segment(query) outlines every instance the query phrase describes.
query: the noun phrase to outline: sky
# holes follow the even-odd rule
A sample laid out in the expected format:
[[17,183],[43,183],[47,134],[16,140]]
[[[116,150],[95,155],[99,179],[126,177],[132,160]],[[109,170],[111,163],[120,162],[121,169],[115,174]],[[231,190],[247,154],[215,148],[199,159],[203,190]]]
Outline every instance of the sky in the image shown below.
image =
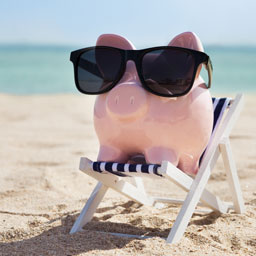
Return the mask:
[[0,0],[0,44],[43,44],[78,45],[85,47],[94,45],[98,36],[105,33],[119,34],[129,39],[137,48],[142,47],[151,47],[159,45],[166,45],[175,35],[187,31],[192,31],[196,33],[204,44],[211,45],[249,45],[256,46],[256,1],[252,0],[214,0],[216,1],[196,0],[192,1],[186,0],[131,0],[127,1],[121,0],[37,0]]

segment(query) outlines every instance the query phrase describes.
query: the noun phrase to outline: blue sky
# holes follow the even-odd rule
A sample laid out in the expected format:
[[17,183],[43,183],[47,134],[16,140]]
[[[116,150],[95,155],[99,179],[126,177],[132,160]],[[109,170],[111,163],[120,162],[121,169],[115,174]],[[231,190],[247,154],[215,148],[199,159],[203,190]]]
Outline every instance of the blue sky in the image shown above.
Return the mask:
[[83,0],[41,0],[7,0],[1,1],[0,12],[0,43],[64,44],[65,45],[74,45],[89,46],[94,45],[97,38],[100,34],[107,33],[119,34],[126,37],[133,42],[135,46],[139,47],[148,46],[165,45],[176,35],[185,31],[193,31],[198,35],[204,44],[233,45],[256,45],[256,20],[255,15],[256,5],[256,1],[250,0],[240,1],[224,0],[206,1],[200,0],[196,1],[182,0],[131,0],[127,1],[117,0]]

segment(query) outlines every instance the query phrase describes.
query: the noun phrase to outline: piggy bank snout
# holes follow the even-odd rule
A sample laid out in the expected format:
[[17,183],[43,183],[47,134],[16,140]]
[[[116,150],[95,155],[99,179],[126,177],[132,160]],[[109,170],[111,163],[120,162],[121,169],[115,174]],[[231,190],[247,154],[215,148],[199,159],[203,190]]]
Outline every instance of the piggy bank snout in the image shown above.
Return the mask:
[[125,84],[119,85],[111,90],[108,94],[106,104],[107,110],[110,116],[114,118],[121,119],[127,119],[129,118],[136,119],[146,113],[147,109],[147,94],[145,90],[141,87],[132,83]]

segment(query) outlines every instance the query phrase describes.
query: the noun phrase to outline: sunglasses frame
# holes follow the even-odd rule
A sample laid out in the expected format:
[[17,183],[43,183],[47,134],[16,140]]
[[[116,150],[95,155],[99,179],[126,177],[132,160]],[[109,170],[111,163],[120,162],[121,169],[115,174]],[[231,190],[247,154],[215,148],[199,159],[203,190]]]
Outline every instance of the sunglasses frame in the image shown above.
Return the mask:
[[[109,91],[116,86],[122,77],[126,69],[126,64],[128,60],[134,61],[138,75],[140,79],[142,85],[145,89],[153,94],[163,97],[177,97],[182,96],[188,93],[191,89],[193,85],[198,68],[200,64],[204,64],[205,67],[208,73],[208,83],[207,88],[211,88],[212,73],[213,69],[212,64],[210,58],[206,53],[182,47],[164,46],[155,47],[138,50],[126,50],[118,48],[106,46],[96,46],[84,48],[77,50],[71,52],[70,56],[70,60],[73,64],[74,68],[74,72],[75,82],[77,89],[82,93],[92,95],[97,95],[105,93]],[[167,49],[171,49],[188,53],[194,57],[195,63],[193,78],[189,87],[183,93],[170,95],[162,94],[155,91],[148,87],[143,77],[143,73],[142,62],[144,55],[150,52],[158,50],[164,50]],[[120,69],[116,78],[110,86],[99,92],[87,92],[80,87],[78,79],[78,67],[80,56],[84,53],[91,50],[95,50],[98,49],[112,49],[119,51],[121,58],[121,64]]]

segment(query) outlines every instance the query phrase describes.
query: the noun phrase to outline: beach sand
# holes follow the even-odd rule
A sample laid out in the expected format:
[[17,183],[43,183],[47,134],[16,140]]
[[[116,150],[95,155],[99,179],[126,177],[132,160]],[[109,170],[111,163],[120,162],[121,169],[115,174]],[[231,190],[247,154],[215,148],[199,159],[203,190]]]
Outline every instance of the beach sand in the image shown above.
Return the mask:
[[[184,235],[179,243],[172,245],[167,244],[162,238],[166,238],[180,208],[173,205],[167,205],[161,209],[143,206],[119,195],[115,191],[109,190],[91,222],[84,227],[85,231],[70,235],[69,232],[81,209],[88,198],[95,185],[96,181],[78,170],[79,158],[85,156],[93,160],[97,158],[98,143],[93,127],[93,107],[94,97],[79,95],[14,96],[1,94],[0,99],[0,233],[0,255],[160,255],[255,255],[256,249],[256,106],[256,95],[246,95],[244,109],[231,135],[231,143],[237,167],[246,208],[245,214],[239,215],[231,211],[227,214],[211,213],[198,213],[194,214]],[[231,200],[221,157],[212,173],[208,188],[225,200]],[[165,180],[159,181],[148,179],[146,183],[147,190],[162,195],[182,198],[185,194],[174,185],[170,185]],[[142,240],[132,238],[122,238],[99,232],[100,230],[133,234],[154,236],[150,238]]]

